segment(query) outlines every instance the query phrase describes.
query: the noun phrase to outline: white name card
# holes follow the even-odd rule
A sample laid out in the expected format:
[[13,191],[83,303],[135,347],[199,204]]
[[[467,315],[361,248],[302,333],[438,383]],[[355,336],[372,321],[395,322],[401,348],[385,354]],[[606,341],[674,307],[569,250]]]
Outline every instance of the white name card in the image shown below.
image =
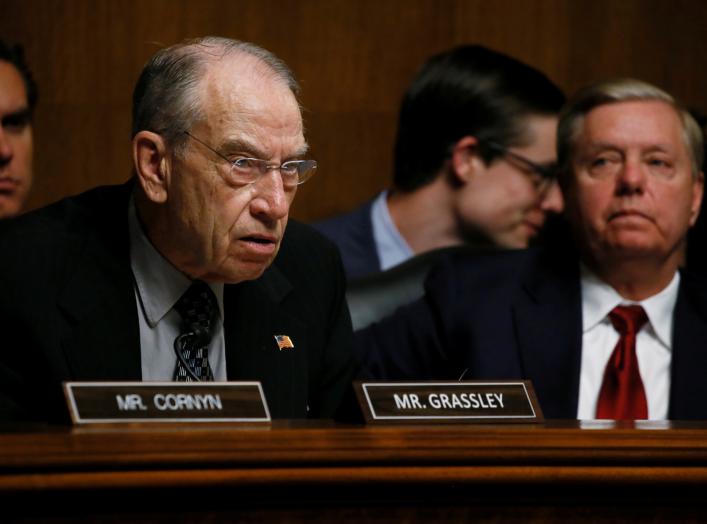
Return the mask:
[[543,422],[543,416],[530,381],[472,381],[454,382],[450,381],[426,382],[355,382],[356,393],[367,423],[476,423],[480,422],[493,423],[519,422],[530,423]]
[[267,404],[260,382],[64,382],[63,388],[73,424],[153,423],[208,422],[251,423],[270,423],[271,419]]

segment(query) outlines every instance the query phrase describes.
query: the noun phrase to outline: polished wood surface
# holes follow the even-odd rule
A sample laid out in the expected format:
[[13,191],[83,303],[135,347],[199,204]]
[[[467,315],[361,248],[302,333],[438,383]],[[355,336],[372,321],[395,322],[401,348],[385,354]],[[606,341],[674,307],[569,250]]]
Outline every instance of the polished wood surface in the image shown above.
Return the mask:
[[480,43],[512,55],[543,70],[568,92],[591,81],[612,76],[634,76],[659,84],[702,112],[707,112],[707,70],[702,63],[707,41],[707,2],[688,0],[303,0],[0,0],[0,37],[23,43],[41,90],[36,118],[36,183],[29,205],[36,207],[99,184],[122,182],[130,176],[130,100],[133,85],[143,64],[157,49],[188,37],[215,34],[256,42],[281,56],[300,77],[308,140],[321,168],[315,178],[300,188],[293,210],[293,216],[309,221],[349,210],[391,183],[392,151],[399,100],[418,67],[429,55],[465,43]]
[[[434,522],[443,517],[462,522],[471,514],[490,522],[526,521],[558,522],[571,516],[575,521],[664,519],[678,514],[682,520],[698,522],[707,516],[702,490],[707,483],[707,424],[658,424],[611,427],[597,423],[581,427],[575,422],[520,426],[455,425],[443,426],[364,427],[311,422],[275,422],[271,428],[247,428],[232,426],[171,426],[60,428],[11,426],[0,428],[0,502],[24,523],[66,518],[74,521],[112,515],[134,522],[151,522],[174,510],[164,499],[176,500],[198,492],[208,500],[201,510],[179,515],[178,522],[211,522],[217,516],[261,521],[301,522],[315,509],[321,521],[353,522],[374,514],[416,522]],[[52,506],[57,501],[76,503],[79,509],[58,510]]]

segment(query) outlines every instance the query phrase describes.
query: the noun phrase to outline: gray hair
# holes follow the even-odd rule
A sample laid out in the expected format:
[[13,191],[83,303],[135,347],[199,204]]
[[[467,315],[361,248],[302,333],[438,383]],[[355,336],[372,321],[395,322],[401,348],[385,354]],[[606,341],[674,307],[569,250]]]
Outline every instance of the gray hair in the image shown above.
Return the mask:
[[144,129],[160,134],[176,153],[181,152],[186,139],[183,132],[190,129],[203,115],[198,89],[200,81],[208,65],[229,55],[240,54],[248,55],[259,60],[270,69],[274,76],[281,81],[297,96],[299,89],[298,83],[289,67],[272,53],[254,44],[222,37],[208,36],[200,38],[188,40],[161,50],[154,55],[145,66],[136,84],[133,95],[133,113],[132,136]]
[[624,78],[600,82],[586,87],[577,92],[561,112],[558,126],[557,141],[557,148],[559,169],[561,174],[570,173],[573,150],[580,133],[585,116],[593,109],[601,105],[627,101],[659,101],[667,103],[675,110],[681,123],[683,139],[690,156],[693,177],[700,173],[704,155],[703,134],[698,124],[688,111],[668,93],[653,85],[636,79]]

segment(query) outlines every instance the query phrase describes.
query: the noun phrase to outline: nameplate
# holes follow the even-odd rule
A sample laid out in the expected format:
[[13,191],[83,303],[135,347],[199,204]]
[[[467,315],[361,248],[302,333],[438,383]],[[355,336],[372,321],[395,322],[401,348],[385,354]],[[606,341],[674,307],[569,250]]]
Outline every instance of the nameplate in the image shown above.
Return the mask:
[[267,423],[271,421],[270,415],[260,382],[64,382],[63,387],[73,424],[152,423],[188,423],[211,422],[248,423]]
[[367,422],[384,424],[399,423],[534,423],[544,421],[543,416],[530,381],[478,381],[448,382],[444,381],[430,382],[356,382],[355,387],[359,402]]

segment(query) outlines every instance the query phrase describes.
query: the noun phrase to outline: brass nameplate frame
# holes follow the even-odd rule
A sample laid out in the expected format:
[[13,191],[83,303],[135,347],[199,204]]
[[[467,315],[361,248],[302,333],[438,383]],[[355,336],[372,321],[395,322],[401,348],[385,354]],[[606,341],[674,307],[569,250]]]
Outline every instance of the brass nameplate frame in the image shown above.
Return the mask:
[[260,382],[64,382],[63,388],[73,424],[158,423],[211,423],[218,422],[259,424],[272,422]]
[[377,381],[355,382],[355,390],[366,421],[370,424],[392,424],[405,423],[409,424],[468,423],[538,423],[544,420],[542,413],[530,381],[505,381],[441,381],[411,382]]

